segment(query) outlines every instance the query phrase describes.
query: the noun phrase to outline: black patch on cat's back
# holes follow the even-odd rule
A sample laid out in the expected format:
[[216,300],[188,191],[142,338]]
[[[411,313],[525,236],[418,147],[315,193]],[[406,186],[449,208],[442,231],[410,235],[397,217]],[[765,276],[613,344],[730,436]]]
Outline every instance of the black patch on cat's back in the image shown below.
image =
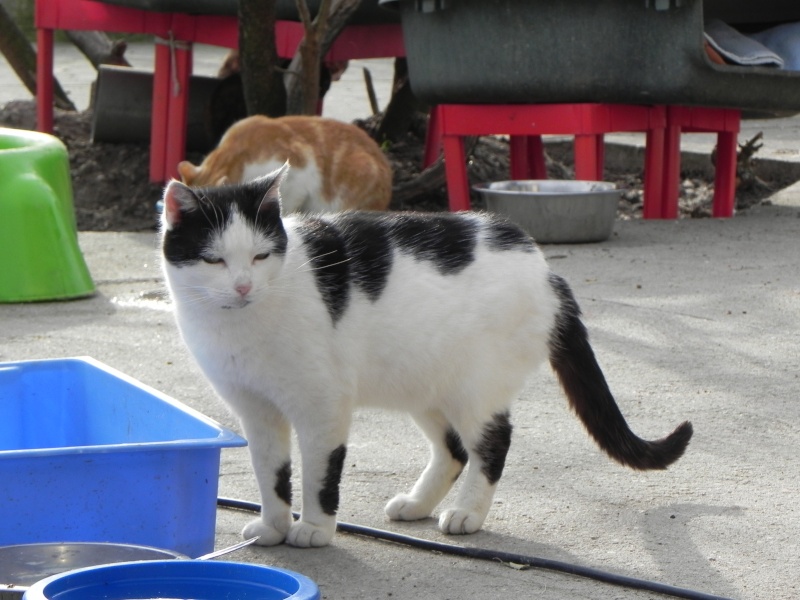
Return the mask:
[[454,275],[460,272],[475,260],[475,251],[479,226],[473,219],[458,214],[446,213],[429,215],[408,213],[395,215],[390,223],[390,236],[397,245],[401,252],[412,255],[418,259],[432,262],[442,275]]
[[309,265],[334,324],[342,317],[350,300],[351,287],[359,288],[373,303],[380,297],[387,284],[392,267],[394,248],[419,260],[431,262],[442,275],[456,275],[474,261],[481,224],[476,218],[447,213],[434,215],[358,212],[348,212],[333,217],[309,218],[301,223],[298,230],[307,249]]
[[504,218],[494,215],[490,215],[486,224],[485,235],[486,243],[491,250],[501,251],[510,250],[520,250],[526,252],[535,252],[537,248],[531,237],[520,227],[514,223]]
[[491,422],[485,425],[482,437],[476,448],[477,453],[481,459],[481,471],[491,485],[500,480],[504,468],[506,456],[510,447],[512,428],[508,412],[494,414]]
[[352,281],[373,302],[379,298],[387,283],[392,264],[392,251],[385,224],[375,213],[354,212],[341,214],[334,222],[343,238],[347,251]]
[[344,240],[338,231],[336,227],[319,219],[306,219],[300,226],[299,230],[306,248],[309,261],[306,267],[312,271],[318,289],[334,324],[341,318],[348,305],[350,294],[351,267]]
[[345,445],[340,445],[330,453],[325,477],[322,488],[319,493],[319,501],[321,510],[326,514],[331,515],[335,515],[338,509],[340,497],[339,490],[346,453],[346,449]]

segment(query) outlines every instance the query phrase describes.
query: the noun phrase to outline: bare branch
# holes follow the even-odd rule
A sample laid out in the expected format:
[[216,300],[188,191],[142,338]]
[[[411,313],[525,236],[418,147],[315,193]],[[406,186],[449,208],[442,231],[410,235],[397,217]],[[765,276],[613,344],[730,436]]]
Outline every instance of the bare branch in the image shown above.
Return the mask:
[[361,0],[322,0],[318,12],[313,21],[309,23],[310,15],[305,0],[295,0],[304,25],[305,34],[289,66],[284,80],[287,92],[287,114],[316,114],[319,98],[319,78],[322,60],[354,11],[358,8]]
[[103,64],[130,67],[131,66],[123,56],[128,44],[123,40],[113,42],[104,32],[96,31],[87,31],[67,30],[66,34],[68,38],[87,58],[96,69]]
[[[21,81],[32,94],[36,96],[36,53],[28,40],[4,7],[0,3],[0,50]],[[59,83],[54,76],[54,90],[55,104],[58,108],[75,111],[76,107],[68,97]]]

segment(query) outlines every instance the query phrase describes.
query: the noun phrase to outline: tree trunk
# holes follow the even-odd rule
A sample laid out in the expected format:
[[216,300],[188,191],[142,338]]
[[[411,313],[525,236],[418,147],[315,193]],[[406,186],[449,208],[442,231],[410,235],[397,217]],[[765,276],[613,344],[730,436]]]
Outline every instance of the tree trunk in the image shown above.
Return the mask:
[[416,98],[412,92],[408,76],[407,62],[405,58],[395,58],[394,86],[393,93],[376,134],[376,139],[380,143],[386,140],[394,142],[399,140],[409,129],[416,112],[427,110],[427,106]]
[[319,81],[322,58],[326,55],[334,41],[362,0],[322,0],[318,13],[312,21],[305,0],[296,0],[299,13],[304,24],[305,34],[284,78],[287,92],[287,114],[316,114],[319,98]]
[[275,39],[276,5],[278,0],[239,0],[238,6],[239,28],[239,44],[242,80],[248,115],[262,114],[274,117],[283,116],[286,112],[286,94],[281,73],[278,69],[278,58]]
[[[36,53],[24,34],[6,11],[2,4],[0,4],[0,50],[24,85],[35,97],[36,93]],[[60,109],[76,111],[76,107],[67,96],[58,81],[54,79],[54,89],[55,105]]]
[[105,33],[98,31],[80,31],[66,30],[67,38],[87,57],[96,70],[102,64],[131,67],[123,56],[128,44],[123,40],[113,42]]
[[296,6],[305,30],[305,34],[288,69],[284,79],[287,91],[287,114],[302,114],[311,115],[316,114],[320,92],[319,80],[321,68],[321,31],[324,31],[330,11],[330,0],[321,0],[317,16],[312,20],[306,0],[296,0]]

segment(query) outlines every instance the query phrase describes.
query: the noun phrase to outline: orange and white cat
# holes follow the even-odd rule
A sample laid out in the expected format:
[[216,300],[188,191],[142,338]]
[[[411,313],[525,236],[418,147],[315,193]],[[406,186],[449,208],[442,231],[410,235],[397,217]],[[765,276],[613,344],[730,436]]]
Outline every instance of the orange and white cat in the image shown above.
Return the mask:
[[283,212],[334,212],[352,209],[385,210],[389,206],[392,190],[392,168],[380,147],[360,128],[351,124],[315,116],[286,116],[277,118],[255,115],[237,122],[226,131],[219,144],[198,166],[184,160],[177,167],[183,183],[193,187],[204,187],[247,182],[274,171],[288,161],[292,168],[281,187]]

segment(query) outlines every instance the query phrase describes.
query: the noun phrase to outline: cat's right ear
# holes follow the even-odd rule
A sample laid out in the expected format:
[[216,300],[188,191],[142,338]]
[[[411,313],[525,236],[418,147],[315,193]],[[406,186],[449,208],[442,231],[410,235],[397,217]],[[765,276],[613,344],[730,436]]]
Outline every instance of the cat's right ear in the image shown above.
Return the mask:
[[198,199],[192,189],[177,180],[172,180],[165,189],[163,197],[163,206],[162,223],[165,230],[170,230],[175,228],[179,224],[184,213],[194,210],[198,207]]
[[280,187],[284,180],[289,170],[288,160],[278,169],[261,178],[261,182],[264,186],[263,191],[263,195],[259,201],[258,210],[259,213],[266,212],[274,212],[277,208],[277,213],[279,216],[281,205]]
[[181,161],[178,165],[177,169],[183,183],[191,186],[201,168],[188,161]]

